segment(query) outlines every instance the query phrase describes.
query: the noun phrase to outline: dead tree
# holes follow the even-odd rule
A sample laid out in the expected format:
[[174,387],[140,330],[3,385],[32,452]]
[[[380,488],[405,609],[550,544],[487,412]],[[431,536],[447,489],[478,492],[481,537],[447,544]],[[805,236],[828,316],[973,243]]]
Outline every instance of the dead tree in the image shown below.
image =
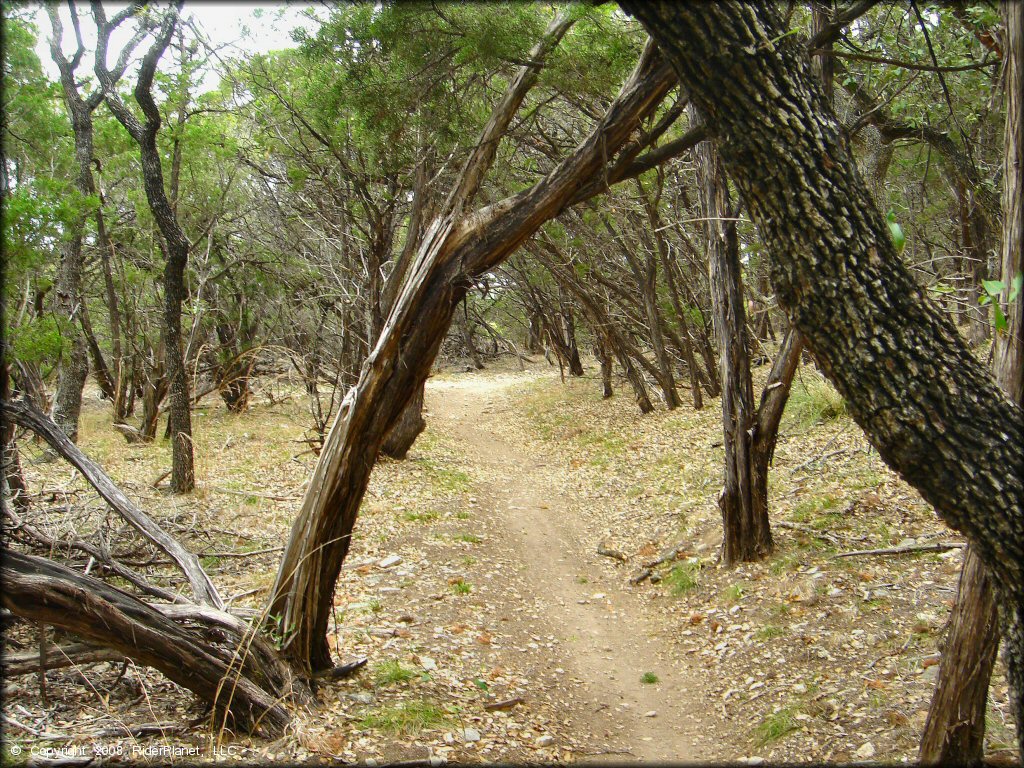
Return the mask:
[[191,690],[219,712],[224,725],[279,734],[292,719],[282,702],[291,699],[300,704],[309,704],[309,693],[256,628],[226,610],[215,588],[195,556],[129,500],[97,464],[82,453],[53,421],[24,401],[0,400],[0,414],[6,423],[16,423],[40,435],[54,451],[75,466],[115,512],[164,553],[185,576],[196,597],[196,603],[149,583],[142,575],[112,559],[109,553],[80,544],[106,569],[128,581],[144,593],[167,601],[150,604],[95,577],[83,575],[48,559],[4,549],[2,563],[3,606],[22,619],[44,623],[74,634],[86,641],[163,672],[171,680]]

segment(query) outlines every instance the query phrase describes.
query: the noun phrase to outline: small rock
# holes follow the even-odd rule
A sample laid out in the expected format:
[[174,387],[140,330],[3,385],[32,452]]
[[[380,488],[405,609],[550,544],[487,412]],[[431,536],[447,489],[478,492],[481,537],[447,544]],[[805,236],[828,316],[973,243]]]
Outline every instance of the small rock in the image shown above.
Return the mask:
[[463,732],[464,737],[465,741],[470,742],[477,742],[481,740],[481,735],[479,731],[473,728],[466,728]]
[[433,767],[439,766],[443,765],[447,763],[447,758],[443,756],[437,755],[432,755],[429,759],[429,765]]
[[592,595],[592,599],[598,600],[600,599],[604,599],[607,595],[604,593],[596,593]]
[[653,718],[657,716],[657,712],[654,710],[649,711],[644,713],[644,717],[651,718]]
[[378,567],[384,569],[392,567],[402,562],[402,558],[397,555],[392,555],[382,559],[377,563]]
[[378,765],[378,761],[374,758],[366,758],[363,764],[369,767],[374,767]]
[[425,670],[429,671],[437,669],[437,664],[435,660],[429,657],[421,657],[421,665]]
[[854,753],[855,757],[862,759],[869,759],[875,756],[876,752],[875,746],[871,742],[867,742],[860,747]]
[[795,693],[802,694],[806,693],[808,689],[806,685],[802,683],[798,683],[794,685],[792,689]]
[[554,741],[554,737],[548,734],[544,734],[546,735],[541,736],[536,739],[535,743],[537,747],[546,747],[551,745]]

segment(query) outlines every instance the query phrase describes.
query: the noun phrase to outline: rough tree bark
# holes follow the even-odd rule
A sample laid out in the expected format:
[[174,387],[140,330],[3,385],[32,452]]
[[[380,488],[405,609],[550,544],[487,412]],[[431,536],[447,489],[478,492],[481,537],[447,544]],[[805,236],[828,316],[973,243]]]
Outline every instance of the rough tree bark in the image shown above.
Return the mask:
[[151,93],[157,64],[168,46],[177,22],[177,7],[166,11],[153,43],[141,61],[134,94],[145,119],[144,123],[127,107],[115,88],[115,83],[107,64],[107,52],[110,36],[116,26],[117,17],[108,22],[101,5],[93,4],[93,13],[97,28],[95,71],[108,107],[140,148],[143,182],[149,207],[161,233],[165,256],[162,336],[168,383],[168,428],[172,445],[172,470],[170,488],[174,493],[187,493],[195,487],[195,482],[189,387],[183,351],[183,338],[181,326],[182,304],[186,296],[185,274],[191,243],[178,222],[164,188],[162,162],[156,139],[161,123],[161,115]]
[[[773,285],[782,304],[826,374],[846,400],[851,413],[885,461],[921,493],[947,523],[966,535],[997,581],[1008,616],[1007,649],[1016,716],[1021,723],[1021,693],[1024,686],[1024,452],[1024,413],[979,366],[949,320],[932,304],[896,252],[884,221],[858,171],[846,136],[828,104],[819,81],[810,72],[806,49],[794,35],[787,35],[777,7],[728,2],[693,4],[623,0],[621,5],[640,19],[676,68],[714,136],[724,162],[771,253]],[[1017,734],[1024,752],[1024,727]]]
[[[922,764],[979,764],[983,758],[989,683],[994,667],[1000,637],[999,612],[993,579],[971,545],[966,551],[955,602],[949,622],[940,671],[921,742],[919,758]],[[1006,114],[1003,194],[1002,281],[1007,287],[1022,270],[1024,175],[1020,165],[1024,135],[1020,112],[1024,105],[1024,51],[1021,46],[1024,33],[1024,5],[1018,2],[1003,2],[1002,9],[1006,41],[1004,51]],[[993,367],[997,382],[1016,403],[1024,405],[1024,312],[1024,297],[1007,306],[1005,292],[1002,298],[1006,307],[1007,329],[996,334]],[[1024,726],[1018,715],[1017,728]]]
[[773,546],[766,504],[757,509],[753,502],[752,434],[756,416],[750,370],[749,348],[737,231],[732,216],[725,170],[713,144],[703,141],[695,151],[701,202],[700,207],[706,238],[712,299],[719,349],[725,458],[725,479],[718,501],[723,521],[722,561],[728,566],[740,561],[756,561],[771,553]]
[[[475,164],[466,168],[442,213],[428,227],[414,264],[376,345],[363,366],[358,383],[348,392],[325,444],[285,550],[272,593],[268,615],[275,616],[284,639],[283,650],[295,666],[308,670],[324,669],[332,664],[326,634],[336,580],[347,551],[361,500],[382,441],[411,396],[424,382],[457,307],[475,276],[481,275],[509,256],[546,221],[562,212],[591,180],[600,177],[607,157],[643,151],[643,141],[629,142],[640,121],[650,115],[676,81],[670,70],[649,47],[596,130],[543,180],[517,194],[469,214],[464,209],[487,169]],[[490,166],[497,140],[522,100],[504,99],[495,110],[479,144],[490,152],[477,162]],[[609,183],[625,178],[627,162],[621,171],[608,175]]]

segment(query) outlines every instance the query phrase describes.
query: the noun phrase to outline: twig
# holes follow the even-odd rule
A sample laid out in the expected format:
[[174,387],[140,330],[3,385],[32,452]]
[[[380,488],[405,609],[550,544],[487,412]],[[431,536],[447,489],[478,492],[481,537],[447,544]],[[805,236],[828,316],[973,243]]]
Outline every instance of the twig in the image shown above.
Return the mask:
[[653,572],[653,568],[645,568],[639,572],[629,579],[630,583],[635,585],[640,583],[651,576]]
[[509,709],[524,702],[524,698],[517,696],[504,700],[491,702],[484,705],[484,709],[488,711],[499,711]]
[[920,544],[900,546],[891,548],[862,550],[840,553],[833,556],[835,558],[842,558],[858,556],[865,556],[912,553],[915,552],[938,552],[962,548],[966,547],[965,543],[959,542],[941,542],[932,544]]
[[367,664],[367,657],[363,657],[352,662],[314,673],[313,678],[320,679],[335,680],[345,678],[350,676]]
[[210,490],[222,493],[241,496],[261,498],[276,501],[294,501],[300,497],[293,495],[275,495],[259,493],[254,491],[238,491],[211,485]]
[[201,552],[200,557],[215,557],[223,559],[232,558],[240,558],[283,551],[284,546],[275,547],[245,552],[228,551],[224,552]]
[[607,547],[604,543],[600,543],[597,547],[596,552],[600,555],[618,560],[624,563],[628,561],[628,557],[623,553],[617,550]]
[[160,475],[150,483],[150,487],[155,489],[159,487],[160,483],[170,475],[173,470],[169,469]]
[[831,532],[819,531],[811,526],[788,522],[782,521],[775,523],[776,527],[794,530],[813,536],[827,540],[837,544],[840,543],[838,539],[844,539],[848,541],[863,541],[867,538],[864,536],[849,536]]

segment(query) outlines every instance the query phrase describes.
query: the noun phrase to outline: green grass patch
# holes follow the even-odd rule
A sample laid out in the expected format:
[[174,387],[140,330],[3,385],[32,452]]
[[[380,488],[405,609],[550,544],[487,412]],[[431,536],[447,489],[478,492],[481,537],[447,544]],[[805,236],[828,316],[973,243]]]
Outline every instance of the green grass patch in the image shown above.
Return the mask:
[[430,511],[420,512],[406,512],[403,516],[405,520],[412,522],[429,522],[435,520],[439,517],[439,512],[431,510]]
[[453,540],[474,544],[478,544],[482,542],[482,538],[478,535],[470,533],[458,533],[453,536]]
[[839,503],[840,499],[830,494],[826,494],[821,496],[813,496],[803,499],[795,505],[790,515],[790,521],[801,523],[806,523],[823,513],[835,508]]
[[415,671],[402,665],[398,660],[390,660],[381,664],[375,668],[373,677],[376,685],[383,686],[406,682],[416,677]]
[[766,717],[755,729],[756,742],[758,747],[763,747],[786,736],[800,727],[793,714],[787,707]]
[[675,565],[666,575],[663,580],[674,595],[682,595],[688,593],[698,586],[698,577],[701,567],[700,562],[691,560]]
[[774,625],[766,625],[756,630],[754,637],[756,640],[763,641],[775,638],[780,637],[786,634],[786,629],[780,626]]
[[659,677],[655,673],[651,672],[646,672],[640,677],[640,682],[644,684],[655,684],[659,682]]
[[770,573],[774,576],[779,576],[785,573],[793,571],[800,565],[801,558],[794,553],[790,553],[773,559],[769,566]]
[[472,591],[472,585],[460,578],[458,578],[451,583],[451,587],[453,592],[458,595],[469,595]]
[[731,604],[739,601],[745,593],[745,585],[741,582],[737,582],[726,587],[722,592],[722,597],[724,601]]
[[381,730],[394,735],[414,736],[424,730],[447,725],[449,721],[449,714],[434,702],[415,700],[381,708],[364,716],[359,722],[359,728],[366,730]]
[[803,427],[809,427],[819,423],[837,420],[847,415],[847,407],[844,398],[836,391],[832,385],[817,374],[809,372],[807,376],[801,376],[794,382],[783,413],[787,419]]

